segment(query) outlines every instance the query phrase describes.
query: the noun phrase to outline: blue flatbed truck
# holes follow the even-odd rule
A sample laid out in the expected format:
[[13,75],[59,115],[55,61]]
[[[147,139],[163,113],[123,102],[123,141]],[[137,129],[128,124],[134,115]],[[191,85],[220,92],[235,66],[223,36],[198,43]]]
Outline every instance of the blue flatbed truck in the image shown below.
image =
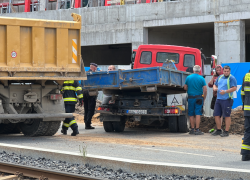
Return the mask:
[[100,114],[100,121],[102,121],[106,132],[120,132],[124,131],[126,121],[137,122],[144,125],[164,126],[169,128],[170,132],[188,132],[189,126],[187,115],[187,110],[188,106],[187,101],[186,92],[183,88],[187,77],[190,73],[164,67],[149,67],[151,68],[146,68],[126,70],[94,72],[87,74],[87,79],[83,83],[84,89],[89,91],[89,95],[95,96],[101,90],[106,96],[102,104],[97,110]]

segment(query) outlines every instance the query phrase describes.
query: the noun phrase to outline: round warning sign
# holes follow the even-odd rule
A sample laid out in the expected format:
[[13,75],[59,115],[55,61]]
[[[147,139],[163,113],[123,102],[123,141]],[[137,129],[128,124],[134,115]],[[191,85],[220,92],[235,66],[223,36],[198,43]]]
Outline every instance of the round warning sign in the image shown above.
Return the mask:
[[14,58],[16,58],[17,54],[15,51],[12,51],[11,53],[11,57]]

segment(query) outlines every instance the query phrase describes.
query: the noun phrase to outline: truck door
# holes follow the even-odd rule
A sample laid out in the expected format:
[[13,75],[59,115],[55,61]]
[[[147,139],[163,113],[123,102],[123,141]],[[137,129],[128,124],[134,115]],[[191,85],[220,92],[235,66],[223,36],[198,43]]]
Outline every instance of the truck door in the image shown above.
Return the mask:
[[184,54],[183,63],[183,65],[186,70],[186,72],[188,72],[193,73],[193,69],[194,65],[196,65],[195,61],[196,59],[194,54]]
[[[136,61],[134,65],[134,69],[141,68],[145,68],[152,67],[152,61],[153,53],[151,51],[147,50],[145,50],[137,52],[136,58],[135,61]],[[138,54],[139,53],[141,54]]]
[[188,72],[193,73],[193,68],[195,65],[199,65],[201,68],[200,76],[201,75],[203,75],[204,69],[204,62],[202,56],[201,58],[201,53],[198,57],[197,53],[195,53],[189,52],[191,53],[186,53],[184,54],[183,63],[184,68],[186,68],[186,70],[184,71]]

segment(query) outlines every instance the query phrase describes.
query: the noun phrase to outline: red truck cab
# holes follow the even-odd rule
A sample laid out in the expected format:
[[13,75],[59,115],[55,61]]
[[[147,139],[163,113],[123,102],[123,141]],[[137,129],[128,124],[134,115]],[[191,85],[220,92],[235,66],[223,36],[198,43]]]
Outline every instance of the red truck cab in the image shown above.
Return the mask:
[[205,57],[201,52],[199,49],[195,48],[179,46],[167,45],[154,45],[148,44],[150,45],[140,45],[137,50],[133,50],[132,57],[132,63],[133,69],[144,68],[160,66],[162,66],[164,61],[169,60],[173,60],[177,69],[181,71],[190,72],[194,71],[193,70],[193,66],[198,64],[201,68],[201,73],[199,74],[203,75],[204,69],[204,61]]

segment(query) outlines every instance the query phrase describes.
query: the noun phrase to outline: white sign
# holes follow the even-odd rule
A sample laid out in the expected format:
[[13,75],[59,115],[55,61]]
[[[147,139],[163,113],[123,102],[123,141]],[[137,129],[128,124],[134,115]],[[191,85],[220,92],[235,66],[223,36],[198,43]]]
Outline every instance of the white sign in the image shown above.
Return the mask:
[[182,99],[182,95],[180,94],[175,94],[171,95],[167,95],[167,106],[172,106],[183,105]]
[[14,58],[16,58],[17,54],[15,51],[12,51],[11,53],[11,57]]

